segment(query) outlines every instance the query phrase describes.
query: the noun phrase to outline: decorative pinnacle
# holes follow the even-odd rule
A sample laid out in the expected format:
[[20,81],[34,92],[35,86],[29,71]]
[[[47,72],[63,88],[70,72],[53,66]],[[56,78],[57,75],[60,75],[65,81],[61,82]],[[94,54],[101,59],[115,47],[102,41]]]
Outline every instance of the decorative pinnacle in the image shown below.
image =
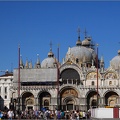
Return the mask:
[[50,44],[50,51],[52,51],[52,43],[51,40],[49,46]]
[[87,32],[85,27],[84,36],[85,34],[85,40],[87,37]]
[[78,33],[78,37],[80,40],[80,27],[79,26],[77,31]]

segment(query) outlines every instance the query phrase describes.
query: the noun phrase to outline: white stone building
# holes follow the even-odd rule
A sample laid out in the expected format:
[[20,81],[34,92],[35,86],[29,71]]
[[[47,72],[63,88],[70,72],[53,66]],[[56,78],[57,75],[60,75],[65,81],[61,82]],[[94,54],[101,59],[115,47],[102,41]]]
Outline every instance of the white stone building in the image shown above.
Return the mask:
[[13,73],[11,72],[6,71],[5,74],[0,76],[0,109],[2,110],[6,108],[9,108],[11,100],[11,96],[13,95],[13,91],[11,90],[10,92],[10,87],[14,86],[13,85]]
[[[65,57],[62,63],[57,62],[59,61],[54,56],[51,48],[47,58],[40,62],[39,55],[36,63],[34,67],[33,67],[32,63],[27,60],[25,64],[23,62],[21,57],[20,62],[20,73],[18,68],[13,70],[13,76],[9,76],[8,81],[3,80],[5,76],[1,76],[0,79],[1,80],[0,85],[2,87],[8,85],[7,91],[10,87],[10,91],[8,91],[8,99],[7,107],[10,100],[10,94],[14,98],[12,102],[14,103],[14,109],[18,109],[19,106],[21,110],[30,109],[37,109],[41,110],[43,108],[48,108],[53,110],[57,107],[64,110],[71,110],[78,109],[87,110],[91,108],[96,106],[101,107],[113,107],[120,104],[120,78],[119,74],[120,70],[120,51],[118,51],[118,55],[113,58],[110,62],[110,68],[104,68],[104,60],[102,56],[100,59],[98,59],[95,47],[92,43],[92,38],[84,36],[86,37],[82,42],[80,39],[80,34],[74,47],[69,47]],[[18,95],[18,80],[19,78],[18,74],[20,74],[20,105],[17,101]],[[1,96],[4,100],[6,95],[2,95],[2,90],[4,91],[3,87],[1,90]],[[13,83],[11,87],[12,80],[13,78]],[[5,83],[1,82],[4,81]]]

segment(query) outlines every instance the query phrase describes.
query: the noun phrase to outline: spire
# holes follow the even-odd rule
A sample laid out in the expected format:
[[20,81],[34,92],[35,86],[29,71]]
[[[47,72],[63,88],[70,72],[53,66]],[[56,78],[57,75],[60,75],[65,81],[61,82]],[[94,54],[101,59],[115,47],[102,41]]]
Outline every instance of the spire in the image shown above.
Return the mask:
[[32,65],[32,61],[30,61],[29,65],[29,69],[30,68],[34,67]]
[[50,52],[48,53],[48,57],[54,57],[54,55],[52,51],[52,42],[50,42]]
[[63,65],[65,63],[65,59],[63,57],[62,62]]
[[80,40],[80,28],[78,26],[78,32],[77,30],[78,34],[78,40]]
[[37,61],[35,67],[36,68],[40,68],[41,67],[40,62],[39,54],[37,54]]
[[50,40],[50,51],[52,51],[52,42]]
[[37,54],[37,63],[35,64],[40,65],[40,61],[39,54]]
[[85,40],[87,37],[87,32],[85,27],[84,36],[85,34]]
[[27,60],[26,58],[26,61],[25,68],[29,68],[28,58]]
[[80,46],[81,45],[80,36],[80,29],[79,26],[77,31],[78,33],[78,39],[76,43],[77,46]]
[[99,62],[104,63],[104,59],[102,55],[101,57],[101,61]]
[[103,56],[101,56],[100,65],[100,71],[103,72],[104,72],[104,61]]

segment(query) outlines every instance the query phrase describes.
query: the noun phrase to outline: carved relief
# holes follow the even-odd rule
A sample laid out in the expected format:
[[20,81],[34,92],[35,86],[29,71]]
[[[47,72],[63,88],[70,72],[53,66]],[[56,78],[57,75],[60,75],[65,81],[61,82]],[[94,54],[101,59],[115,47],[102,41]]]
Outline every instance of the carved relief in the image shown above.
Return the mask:
[[[87,79],[96,79],[97,77],[97,73],[96,72],[92,72],[87,75]],[[100,78],[99,74],[98,77],[99,78]]]
[[105,79],[117,79],[117,77],[115,73],[109,72],[111,73],[108,73],[105,75]]
[[71,96],[78,97],[78,93],[73,89],[68,89],[64,91],[62,95],[62,97]]
[[34,103],[33,99],[29,98],[30,99],[26,99],[26,104],[29,105],[33,105]]

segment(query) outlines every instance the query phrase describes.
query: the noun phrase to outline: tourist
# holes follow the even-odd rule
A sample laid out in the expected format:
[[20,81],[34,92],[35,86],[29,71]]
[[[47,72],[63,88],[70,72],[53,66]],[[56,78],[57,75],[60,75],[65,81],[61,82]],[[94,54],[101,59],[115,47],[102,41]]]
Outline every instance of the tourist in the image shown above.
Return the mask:
[[8,120],[12,120],[12,119],[14,115],[13,111],[10,109],[8,112]]

